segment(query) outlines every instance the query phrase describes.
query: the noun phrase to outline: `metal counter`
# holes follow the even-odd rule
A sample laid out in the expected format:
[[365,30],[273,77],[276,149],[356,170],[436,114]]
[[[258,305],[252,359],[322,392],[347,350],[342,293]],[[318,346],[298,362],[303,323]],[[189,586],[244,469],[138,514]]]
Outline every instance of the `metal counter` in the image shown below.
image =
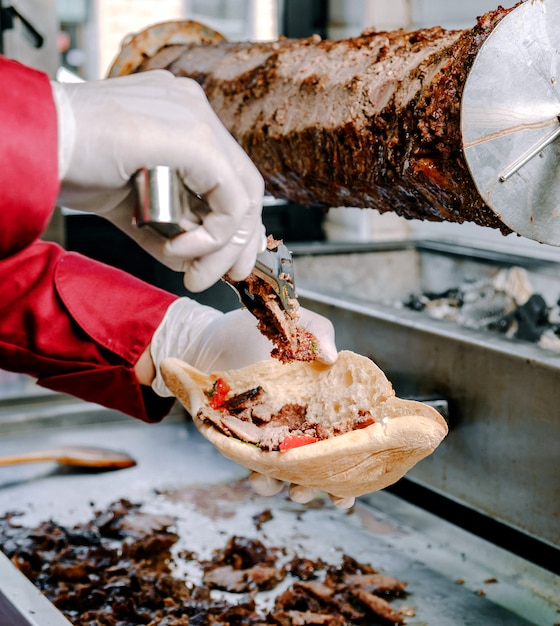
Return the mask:
[[[175,515],[182,542],[202,555],[223,546],[228,536],[234,533],[259,538],[269,545],[285,545],[289,550],[337,564],[343,552],[407,582],[410,594],[404,602],[415,610],[415,617],[407,618],[407,624],[415,626],[459,626],[488,624],[493,626],[552,625],[560,619],[560,578],[383,491],[362,498],[350,513],[333,508],[327,500],[310,507],[293,504],[284,493],[271,499],[254,496],[245,482],[246,470],[224,459],[200,435],[180,410],[159,425],[145,425],[119,414],[57,396],[48,396],[36,405],[36,413],[27,409],[27,420],[10,420],[9,415],[18,413],[19,404],[11,400],[0,415],[0,454],[16,453],[64,444],[99,445],[124,450],[139,462],[135,468],[105,473],[90,473],[47,463],[0,468],[0,512],[23,511],[22,523],[33,525],[50,518],[67,525],[89,520],[93,511],[121,497],[144,503],[146,508]],[[53,607],[39,618],[36,591],[5,558],[0,560],[0,615],[19,616],[3,623],[26,626],[69,626]],[[272,520],[257,531],[252,517],[268,508],[273,512]]]
[[299,249],[295,260],[296,278],[301,303],[333,320],[339,349],[349,349],[371,357],[386,374],[400,397],[442,397],[448,400],[450,433],[436,451],[407,475],[410,479],[551,546],[557,552],[560,544],[560,355],[528,342],[507,338],[495,332],[465,328],[393,304],[423,290],[438,292],[459,285],[465,279],[476,280],[512,266],[524,267],[533,286],[551,305],[560,297],[560,264],[553,261],[432,242],[387,243],[357,247],[320,246],[317,250]]

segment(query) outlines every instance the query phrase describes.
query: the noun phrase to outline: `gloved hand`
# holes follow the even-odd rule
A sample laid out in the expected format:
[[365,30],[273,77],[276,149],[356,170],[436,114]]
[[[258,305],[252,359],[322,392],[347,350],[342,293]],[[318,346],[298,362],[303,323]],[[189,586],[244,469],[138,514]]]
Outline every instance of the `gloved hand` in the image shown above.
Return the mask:
[[[263,336],[257,328],[257,320],[247,309],[239,309],[225,313],[184,297],[176,300],[168,309],[162,321],[152,337],[151,346],[151,353],[157,376],[151,386],[159,396],[171,396],[159,371],[160,364],[166,357],[176,357],[205,372],[234,369],[240,368],[269,358],[273,345],[270,340]],[[326,318],[300,306],[300,324],[314,334],[318,341],[317,360],[330,365],[336,361],[337,354],[332,323]]]
[[[249,481],[254,491],[260,495],[265,496],[272,496],[278,494],[284,487],[284,482],[257,472],[252,472],[249,477]],[[299,485],[291,484],[289,488],[289,495],[292,501],[304,504],[308,503],[316,497],[319,492],[314,488]],[[351,508],[354,504],[356,498],[352,497],[342,498],[329,494],[331,501],[337,508],[346,509]]]
[[[256,255],[265,248],[265,234],[261,218],[264,189],[263,179],[250,159],[217,118],[198,83],[190,79],[175,77],[164,69],[121,77],[80,83],[52,83],[59,124],[59,177],[61,181],[59,204],[69,208],[96,213],[105,217],[128,234],[160,261],[172,269],[184,272],[185,287],[194,292],[205,290],[228,272],[235,281],[245,278],[254,267]],[[188,188],[204,197],[212,209],[201,225],[169,241],[147,229],[137,229],[132,223],[134,196],[130,179],[141,167],[152,168],[160,164],[177,170]]]
[[[271,357],[272,343],[259,332],[256,318],[244,308],[224,313],[187,298],[180,298],[171,305],[152,339],[151,352],[156,374],[152,387],[159,396],[171,396],[160,374],[159,365],[166,357],[176,357],[205,372],[240,368]],[[337,358],[333,324],[326,318],[300,306],[300,324],[314,334],[318,341],[318,360],[327,364],[333,364]],[[250,484],[259,495],[275,495],[283,489],[284,483],[254,472],[250,476]],[[291,484],[289,492],[292,500],[301,503],[309,502],[318,492],[306,487]],[[348,508],[354,504],[354,498],[342,499],[331,496],[332,503],[341,508]]]

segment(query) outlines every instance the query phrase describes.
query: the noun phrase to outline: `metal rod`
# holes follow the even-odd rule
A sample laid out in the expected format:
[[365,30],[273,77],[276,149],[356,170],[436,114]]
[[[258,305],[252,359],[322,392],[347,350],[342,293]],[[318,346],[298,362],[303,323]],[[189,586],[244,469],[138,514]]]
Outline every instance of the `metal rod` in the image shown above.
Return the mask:
[[[518,159],[501,174],[499,178],[500,182],[505,182],[515,173],[525,165],[546,147],[554,141],[560,136],[560,126],[551,133],[545,137],[532,148]],[[560,115],[556,117],[560,122]]]

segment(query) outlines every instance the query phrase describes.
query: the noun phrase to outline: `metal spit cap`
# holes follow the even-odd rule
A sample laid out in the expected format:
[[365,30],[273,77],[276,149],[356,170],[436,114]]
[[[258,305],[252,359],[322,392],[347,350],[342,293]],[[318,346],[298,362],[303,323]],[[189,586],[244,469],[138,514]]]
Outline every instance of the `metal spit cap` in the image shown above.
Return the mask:
[[556,246],[560,246],[560,0],[527,0],[502,19],[480,49],[466,82],[462,100],[461,122],[464,153],[472,176],[480,194],[489,207],[514,231],[533,240]]

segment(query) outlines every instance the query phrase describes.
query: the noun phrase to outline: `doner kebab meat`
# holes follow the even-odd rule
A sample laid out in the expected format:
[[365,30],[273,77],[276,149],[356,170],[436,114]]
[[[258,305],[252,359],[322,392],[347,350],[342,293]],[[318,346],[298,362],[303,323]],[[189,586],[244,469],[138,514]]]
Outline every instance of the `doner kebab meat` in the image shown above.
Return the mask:
[[218,116],[260,169],[271,195],[309,206],[374,208],[381,212],[392,211],[407,218],[436,221],[471,222],[501,230],[505,235],[511,231],[482,200],[470,175],[462,149],[460,123],[461,97],[467,76],[478,50],[497,24],[511,9],[498,8],[478,18],[473,29],[447,30],[437,26],[414,31],[365,32],[358,37],[335,41],[315,37],[264,42],[230,42],[166,45],[144,60],[137,70],[168,69],[175,75],[192,77],[200,83]]

